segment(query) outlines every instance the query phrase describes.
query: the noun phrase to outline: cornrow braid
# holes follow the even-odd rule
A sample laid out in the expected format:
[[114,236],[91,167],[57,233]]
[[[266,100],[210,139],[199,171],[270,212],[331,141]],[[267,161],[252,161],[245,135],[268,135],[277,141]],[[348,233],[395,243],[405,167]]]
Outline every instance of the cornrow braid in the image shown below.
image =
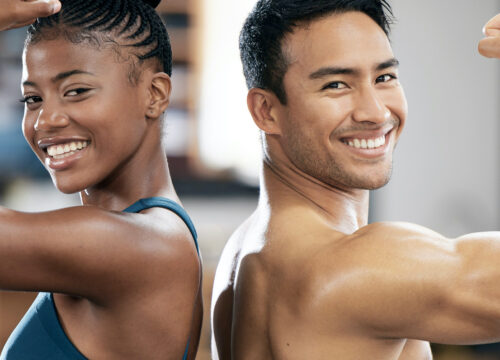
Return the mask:
[[61,0],[62,8],[60,12],[47,18],[40,18],[28,28],[28,35],[26,41],[26,46],[40,41],[44,39],[50,39],[61,36],[74,43],[90,42],[95,45],[99,46],[104,42],[114,44],[120,48],[127,47],[140,63],[149,59],[157,59],[161,67],[160,71],[166,72],[171,77],[172,69],[172,53],[168,33],[162,20],[154,8],[160,1],[152,0]]

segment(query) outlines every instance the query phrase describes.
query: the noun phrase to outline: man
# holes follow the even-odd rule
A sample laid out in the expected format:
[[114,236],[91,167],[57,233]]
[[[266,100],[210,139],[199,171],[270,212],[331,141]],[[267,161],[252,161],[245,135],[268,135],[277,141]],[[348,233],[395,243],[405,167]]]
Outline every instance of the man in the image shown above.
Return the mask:
[[[241,37],[241,52],[249,91],[248,106],[254,120],[262,133],[264,160],[258,208],[228,241],[217,270],[212,301],[213,353],[214,359],[388,359],[432,359],[429,342],[463,344],[500,341],[500,265],[500,233],[473,234],[449,240],[432,231],[416,225],[400,223],[380,223],[368,225],[368,190],[384,186],[390,178],[393,151],[405,123],[407,112],[406,100],[398,80],[398,62],[394,56],[387,36],[391,10],[385,0],[260,0],[246,22]],[[491,56],[500,53],[497,37],[481,43],[481,51]],[[492,29],[487,35],[496,35]]]
[[39,17],[49,16],[59,11],[61,7],[60,1],[56,0],[2,0],[0,3],[1,7],[0,16],[0,31],[26,26],[34,22]]

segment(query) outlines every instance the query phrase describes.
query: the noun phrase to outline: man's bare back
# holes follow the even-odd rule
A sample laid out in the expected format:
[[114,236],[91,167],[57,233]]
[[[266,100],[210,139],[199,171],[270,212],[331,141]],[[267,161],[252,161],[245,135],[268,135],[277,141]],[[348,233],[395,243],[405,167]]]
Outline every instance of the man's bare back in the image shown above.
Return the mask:
[[[248,106],[254,121],[263,133],[263,166],[259,204],[255,212],[233,235],[224,249],[215,278],[212,305],[213,359],[340,359],[423,360],[432,358],[429,342],[452,344],[472,344],[500,341],[500,293],[496,285],[500,277],[500,233],[481,233],[450,239],[417,225],[401,223],[368,223],[369,190],[378,188],[389,182],[392,166],[392,154],[406,121],[407,112],[406,101],[398,77],[398,64],[388,40],[381,2],[280,0],[259,1],[244,27],[240,44],[245,73],[249,87]],[[370,5],[368,9],[343,7],[346,3]],[[279,44],[281,55],[273,57]],[[498,47],[490,40],[484,46]],[[284,34],[276,35],[281,26]]]
[[[367,296],[377,284],[365,278],[365,272],[370,272],[374,264],[360,263],[371,256],[373,246],[363,243],[371,240],[364,234],[350,236],[337,231],[321,212],[313,208],[299,197],[290,203],[277,201],[278,205],[270,216],[267,205],[261,205],[257,210],[235,233],[228,243],[221,258],[214,287],[213,302],[214,347],[220,356],[214,355],[215,359],[399,359],[432,359],[429,342],[373,336],[368,325],[364,330],[362,324],[353,320],[350,314],[354,305],[361,306],[368,300]],[[364,283],[364,289],[357,289],[355,284]]]

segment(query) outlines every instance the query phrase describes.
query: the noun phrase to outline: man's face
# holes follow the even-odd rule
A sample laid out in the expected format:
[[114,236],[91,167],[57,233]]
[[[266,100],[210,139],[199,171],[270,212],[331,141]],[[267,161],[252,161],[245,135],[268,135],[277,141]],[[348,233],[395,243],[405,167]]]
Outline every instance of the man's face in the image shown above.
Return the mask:
[[392,166],[392,154],[405,122],[407,111],[406,99],[398,80],[397,64],[387,37],[381,28],[368,16],[359,12],[350,12],[342,14],[336,14],[311,22],[308,26],[299,27],[283,41],[283,49],[291,64],[284,78],[284,86],[287,96],[287,105],[279,105],[279,111],[281,135],[279,141],[285,153],[292,163],[302,171],[329,185],[345,188],[374,189],[385,185],[390,178]]

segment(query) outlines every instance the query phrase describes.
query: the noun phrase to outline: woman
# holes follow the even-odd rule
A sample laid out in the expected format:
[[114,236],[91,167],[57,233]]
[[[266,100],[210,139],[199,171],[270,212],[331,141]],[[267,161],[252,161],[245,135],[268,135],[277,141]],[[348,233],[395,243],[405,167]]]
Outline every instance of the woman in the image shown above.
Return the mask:
[[26,104],[22,130],[26,139],[49,173],[56,187],[64,193],[80,193],[82,206],[43,213],[27,214],[0,208],[0,289],[41,292],[3,349],[0,359],[168,359],[195,358],[201,322],[201,266],[197,251],[195,231],[189,218],[180,205],[171,181],[162,138],[163,114],[168,106],[171,87],[170,77],[172,64],[170,45],[165,27],[154,9],[159,0],[63,0],[61,12],[44,19],[38,19],[29,29],[23,57],[22,101]]

